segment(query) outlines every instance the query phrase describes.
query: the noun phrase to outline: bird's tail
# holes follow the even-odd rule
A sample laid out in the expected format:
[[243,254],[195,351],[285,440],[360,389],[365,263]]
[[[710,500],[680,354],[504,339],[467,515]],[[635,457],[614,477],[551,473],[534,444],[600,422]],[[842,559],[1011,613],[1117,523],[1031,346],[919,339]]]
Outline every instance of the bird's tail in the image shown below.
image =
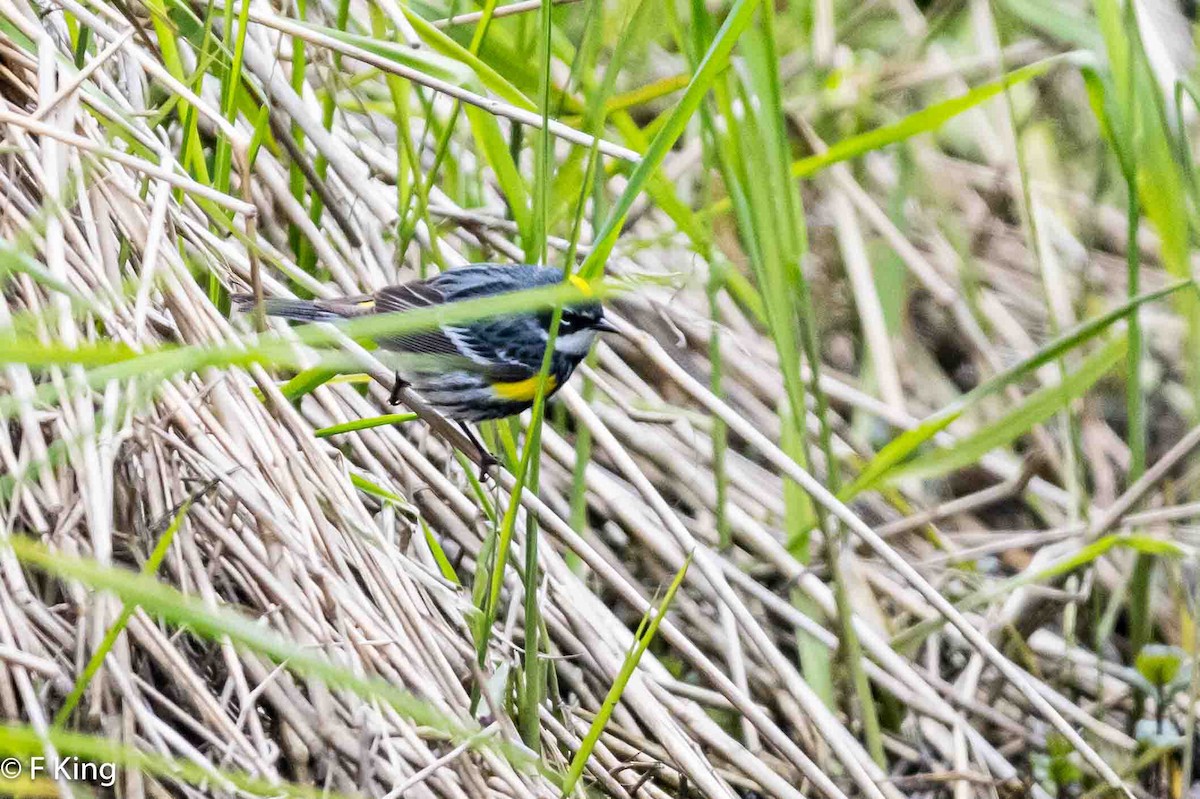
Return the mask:
[[[266,315],[304,322],[331,322],[345,318],[340,314],[311,301],[274,298],[267,298],[262,302]],[[234,294],[231,298],[238,310],[244,312],[252,312],[256,304],[254,294]]]

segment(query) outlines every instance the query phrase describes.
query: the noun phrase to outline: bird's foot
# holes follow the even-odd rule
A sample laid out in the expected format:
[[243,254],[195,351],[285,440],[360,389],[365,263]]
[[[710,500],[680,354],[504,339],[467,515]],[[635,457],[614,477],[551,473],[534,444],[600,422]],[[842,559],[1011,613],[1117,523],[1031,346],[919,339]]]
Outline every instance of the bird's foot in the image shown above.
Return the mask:
[[486,483],[492,478],[491,469],[498,469],[501,462],[487,451],[482,449],[480,451],[479,477],[480,483]]
[[490,477],[490,470],[499,467],[500,463],[487,449],[475,434],[466,422],[461,421],[457,424],[466,437],[479,453],[479,482],[486,482]]
[[402,403],[401,394],[409,385],[409,383],[401,378],[397,372],[388,401],[391,406],[396,406]]

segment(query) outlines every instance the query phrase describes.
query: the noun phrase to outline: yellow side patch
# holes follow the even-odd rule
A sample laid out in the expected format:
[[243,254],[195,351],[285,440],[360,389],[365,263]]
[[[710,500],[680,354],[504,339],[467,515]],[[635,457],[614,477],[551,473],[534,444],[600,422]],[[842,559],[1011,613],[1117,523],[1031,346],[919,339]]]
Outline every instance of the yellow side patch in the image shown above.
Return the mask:
[[[522,402],[529,402],[534,399],[538,388],[538,375],[520,381],[510,382],[498,382],[490,384],[497,397],[504,400]],[[548,375],[546,379],[546,389],[547,393],[554,390],[557,385],[556,378],[552,375]]]
[[577,275],[573,274],[568,276],[568,281],[578,289],[580,290],[585,297],[589,297],[593,296],[594,292],[590,283]]
[[369,298],[355,303],[356,306],[362,308],[372,308],[375,306],[376,302],[374,298]]

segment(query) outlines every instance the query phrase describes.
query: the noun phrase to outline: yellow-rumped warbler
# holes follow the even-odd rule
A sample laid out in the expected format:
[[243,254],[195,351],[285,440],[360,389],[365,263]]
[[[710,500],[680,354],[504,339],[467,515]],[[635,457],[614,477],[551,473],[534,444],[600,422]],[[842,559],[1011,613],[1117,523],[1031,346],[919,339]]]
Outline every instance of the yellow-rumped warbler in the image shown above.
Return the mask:
[[[401,354],[392,401],[396,404],[400,387],[411,386],[423,399],[446,417],[459,422],[499,419],[520,413],[533,405],[553,313],[548,309],[492,317],[422,332],[377,338],[380,348]],[[324,300],[265,299],[265,314],[303,322],[330,322],[376,313],[390,313],[548,286],[563,282],[563,272],[557,268],[525,265],[478,264],[450,269],[430,278],[384,288],[374,294]],[[565,384],[590,348],[599,333],[618,331],[606,318],[599,302],[590,301],[565,305],[549,366],[547,397]],[[253,295],[239,294],[232,297],[240,311],[252,310],[255,302]]]

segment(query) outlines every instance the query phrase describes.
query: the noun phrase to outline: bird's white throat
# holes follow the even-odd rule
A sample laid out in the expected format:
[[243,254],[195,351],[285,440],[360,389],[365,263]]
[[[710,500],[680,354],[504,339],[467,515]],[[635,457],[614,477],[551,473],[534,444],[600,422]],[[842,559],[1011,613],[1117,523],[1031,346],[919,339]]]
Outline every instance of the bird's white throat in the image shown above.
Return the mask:
[[585,329],[558,336],[555,342],[555,352],[575,356],[583,356],[589,351],[598,334],[594,329]]

